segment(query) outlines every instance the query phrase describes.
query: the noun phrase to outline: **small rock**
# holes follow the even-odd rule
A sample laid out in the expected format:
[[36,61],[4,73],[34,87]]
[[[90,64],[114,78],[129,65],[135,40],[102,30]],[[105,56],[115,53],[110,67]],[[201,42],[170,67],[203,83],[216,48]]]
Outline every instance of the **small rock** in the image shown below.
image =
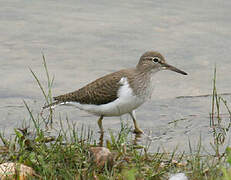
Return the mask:
[[165,166],[167,165],[163,162],[161,162],[159,166],[161,168],[167,167]]
[[187,166],[187,162],[185,161],[181,162],[180,162],[176,165],[179,167],[183,167]]
[[90,154],[92,158],[92,159],[97,166],[97,167],[101,168],[102,167],[107,163],[108,166],[112,166],[113,162],[113,156],[109,149],[104,147],[91,147],[90,150]]
[[176,173],[178,174],[170,175],[172,176],[168,179],[171,180],[188,180],[187,176],[183,173]]
[[27,178],[27,176],[31,176],[35,175],[35,174],[34,170],[30,167],[26,166],[22,164],[10,162],[5,163],[1,164],[0,165],[0,178],[1,180],[12,179],[26,180]]
[[178,161],[177,160],[172,160],[172,164],[176,164],[174,165],[178,164]]

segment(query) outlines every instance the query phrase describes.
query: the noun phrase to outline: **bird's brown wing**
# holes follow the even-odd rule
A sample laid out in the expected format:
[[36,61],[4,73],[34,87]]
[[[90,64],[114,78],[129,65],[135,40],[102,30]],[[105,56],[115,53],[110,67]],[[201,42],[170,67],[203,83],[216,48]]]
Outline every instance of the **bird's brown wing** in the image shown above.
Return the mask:
[[106,104],[111,102],[118,98],[117,93],[118,90],[121,85],[119,82],[122,77],[124,76],[123,70],[110,74],[98,79],[91,83],[76,91],[62,95],[53,98],[59,103],[66,102],[77,102],[83,104],[92,104],[97,105]]

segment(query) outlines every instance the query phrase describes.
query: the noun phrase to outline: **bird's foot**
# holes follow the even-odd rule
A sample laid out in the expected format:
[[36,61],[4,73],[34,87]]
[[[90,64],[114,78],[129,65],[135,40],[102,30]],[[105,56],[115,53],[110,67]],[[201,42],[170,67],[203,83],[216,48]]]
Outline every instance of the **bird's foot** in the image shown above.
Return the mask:
[[104,134],[104,130],[99,130],[98,133],[103,134]]
[[141,129],[137,128],[135,129],[134,129],[133,133],[138,134],[144,134],[144,133]]

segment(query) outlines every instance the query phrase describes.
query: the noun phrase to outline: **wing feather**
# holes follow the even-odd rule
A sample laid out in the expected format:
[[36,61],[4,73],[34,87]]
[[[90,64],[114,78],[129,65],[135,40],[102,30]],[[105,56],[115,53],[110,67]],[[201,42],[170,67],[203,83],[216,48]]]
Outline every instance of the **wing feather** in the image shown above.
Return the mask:
[[118,98],[117,94],[118,90],[121,85],[119,82],[121,78],[122,78],[124,74],[123,70],[105,76],[96,80],[80,89],[76,91],[55,97],[53,99],[60,103],[65,102],[77,102],[81,104],[91,104],[98,105],[110,103]]

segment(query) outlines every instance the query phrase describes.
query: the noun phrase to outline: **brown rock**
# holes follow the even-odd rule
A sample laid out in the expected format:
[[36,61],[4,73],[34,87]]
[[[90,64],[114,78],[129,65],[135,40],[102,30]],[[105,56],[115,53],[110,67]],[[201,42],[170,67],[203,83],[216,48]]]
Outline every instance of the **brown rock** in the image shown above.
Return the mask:
[[98,168],[100,168],[104,167],[107,162],[108,167],[112,167],[113,163],[113,156],[109,149],[104,147],[91,147],[90,150],[90,154],[91,158],[95,164],[96,164]]
[[2,180],[9,179],[13,179],[26,180],[28,176],[32,176],[36,174],[35,173],[34,170],[30,167],[26,166],[22,164],[10,162],[5,163],[1,164],[0,165],[0,179]]

